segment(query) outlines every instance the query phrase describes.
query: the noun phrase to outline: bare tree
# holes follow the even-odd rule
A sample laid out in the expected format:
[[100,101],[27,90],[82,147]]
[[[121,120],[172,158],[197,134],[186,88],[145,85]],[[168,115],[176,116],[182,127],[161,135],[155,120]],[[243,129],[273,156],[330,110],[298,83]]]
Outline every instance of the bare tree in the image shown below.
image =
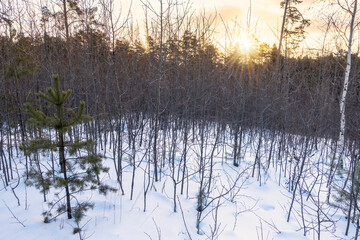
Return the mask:
[[351,66],[351,61],[352,45],[353,39],[354,25],[357,8],[357,0],[354,0],[353,5],[353,10],[348,9],[348,10],[351,14],[351,19],[349,33],[348,43],[346,68],[343,85],[340,102],[340,129],[337,144],[337,156],[336,158],[338,162],[338,164],[342,165],[342,161],[345,144],[345,133],[346,127],[345,110],[346,98],[347,96],[349,83]]

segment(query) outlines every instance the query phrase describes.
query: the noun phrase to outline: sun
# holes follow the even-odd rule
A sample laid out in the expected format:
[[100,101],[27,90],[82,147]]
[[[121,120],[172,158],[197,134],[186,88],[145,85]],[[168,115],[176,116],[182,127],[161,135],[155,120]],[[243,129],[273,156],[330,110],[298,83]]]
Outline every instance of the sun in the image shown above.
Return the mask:
[[248,53],[251,52],[252,49],[254,44],[250,37],[246,34],[241,34],[240,36],[235,39],[234,40],[235,48],[244,53]]
[[234,54],[243,57],[249,57],[256,53],[258,50],[259,44],[261,43],[254,34],[249,32],[245,30],[235,30],[231,32],[230,31],[225,33],[225,36],[218,38],[216,43],[223,49],[224,49],[226,54],[227,53]]

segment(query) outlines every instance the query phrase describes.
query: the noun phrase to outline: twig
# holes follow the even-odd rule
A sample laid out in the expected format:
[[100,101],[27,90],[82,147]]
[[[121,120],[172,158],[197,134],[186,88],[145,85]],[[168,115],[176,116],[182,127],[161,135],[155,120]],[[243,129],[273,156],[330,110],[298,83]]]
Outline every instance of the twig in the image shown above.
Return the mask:
[[184,225],[188,235],[189,239],[192,240],[192,238],[187,226],[185,219],[184,214],[181,203],[179,197],[180,196],[177,196],[181,212]]
[[153,239],[151,237],[148,233],[144,232],[144,234],[148,236],[150,239],[151,240]]
[[12,215],[13,217],[17,222],[18,223],[22,225],[23,227],[27,227],[22,223],[24,222],[22,222],[17,218],[9,207],[4,200],[2,200],[5,205],[9,211]]
[[263,221],[267,224],[274,230],[275,230],[277,234],[281,234],[281,232],[276,226],[272,220],[272,223],[269,222],[264,219],[258,215],[254,212],[252,213],[257,216],[259,219]]
[[161,240],[161,231],[159,227],[157,225],[154,218],[152,218],[153,221],[155,225],[158,235],[158,239]]

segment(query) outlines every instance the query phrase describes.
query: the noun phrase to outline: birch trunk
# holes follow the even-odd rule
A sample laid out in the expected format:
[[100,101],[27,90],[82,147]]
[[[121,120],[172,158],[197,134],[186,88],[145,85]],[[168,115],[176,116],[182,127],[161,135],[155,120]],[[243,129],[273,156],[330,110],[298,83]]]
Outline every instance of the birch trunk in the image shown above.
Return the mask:
[[347,62],[344,80],[342,93],[340,103],[340,130],[338,138],[337,149],[337,156],[338,164],[342,165],[342,160],[345,142],[345,131],[346,127],[345,110],[346,96],[347,96],[349,81],[351,66],[351,52],[352,42],[353,36],[354,24],[357,8],[357,0],[355,0],[354,3],[354,10],[353,8],[351,23],[350,28],[350,32],[348,45]]

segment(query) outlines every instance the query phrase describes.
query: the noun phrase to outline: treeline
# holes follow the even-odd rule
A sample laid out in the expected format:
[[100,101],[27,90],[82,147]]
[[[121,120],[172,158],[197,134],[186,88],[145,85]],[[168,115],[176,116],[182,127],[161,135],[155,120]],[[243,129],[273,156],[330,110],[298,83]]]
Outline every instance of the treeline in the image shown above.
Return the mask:
[[[64,89],[73,89],[69,105],[84,99],[87,104],[86,112],[95,117],[96,125],[114,119],[121,119],[125,113],[141,113],[165,122],[170,117],[193,120],[202,119],[251,128],[264,128],[278,131],[311,136],[337,138],[339,130],[339,101],[346,64],[344,52],[309,57],[295,53],[301,50],[285,45],[285,51],[280,54],[276,47],[260,42],[253,36],[253,46],[249,52],[241,52],[235,45],[236,38],[228,26],[224,35],[228,45],[220,50],[215,42],[215,16],[204,15],[194,16],[188,5],[171,1],[166,4],[161,1],[161,6],[153,6],[147,1],[143,2],[145,24],[143,34],[128,13],[122,23],[115,13],[115,6],[112,0],[91,1],[87,4],[77,0],[71,0],[39,6],[31,2],[19,6],[10,2],[1,4],[0,19],[0,67],[0,122],[13,126],[20,126],[24,138],[27,116],[23,106],[25,102],[42,105],[35,93],[51,85],[51,74],[58,74]],[[360,139],[359,125],[360,107],[359,57],[354,55],[348,96],[346,106],[346,138],[353,140]],[[293,32],[291,37],[304,37],[302,32]]]
[[[27,116],[24,115],[23,105],[26,101],[41,104],[35,93],[49,85],[53,73],[59,74],[64,87],[73,89],[72,103],[85,100],[87,104],[87,112],[100,122],[121,117],[125,113],[141,113],[151,116],[155,115],[158,83],[161,74],[160,91],[160,120],[166,121],[171,116],[187,119],[204,119],[254,128],[261,127],[304,135],[336,138],[339,127],[339,99],[344,71],[345,59],[341,56],[283,58],[277,59],[277,47],[268,47],[250,55],[245,55],[235,49],[227,55],[219,51],[213,43],[189,31],[184,32],[180,39],[171,39],[162,44],[163,58],[162,69],[159,73],[159,43],[149,36],[145,45],[138,41],[116,40],[115,48],[111,49],[104,34],[100,30],[93,29],[85,33],[80,31],[67,42],[62,38],[47,35],[31,37],[19,34],[15,37],[1,36],[1,55],[0,59],[1,71],[1,123],[24,126]],[[347,121],[347,139],[359,140],[360,86],[358,78],[359,70],[359,57],[353,56],[353,65],[346,111]]]

